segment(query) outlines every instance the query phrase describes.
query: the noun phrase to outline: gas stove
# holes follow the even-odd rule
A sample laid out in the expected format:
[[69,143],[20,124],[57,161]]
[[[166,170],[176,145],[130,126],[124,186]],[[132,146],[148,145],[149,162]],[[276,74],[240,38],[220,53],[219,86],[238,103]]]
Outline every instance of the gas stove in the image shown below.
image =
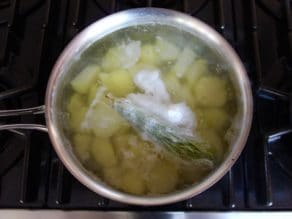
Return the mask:
[[[292,21],[290,0],[219,0],[215,1],[207,0],[163,0],[159,1],[151,0],[29,0],[1,0],[0,5],[0,110],[31,107],[43,104],[47,81],[54,63],[64,47],[76,34],[91,23],[117,11],[139,7],[161,7],[183,12],[199,19],[216,29],[233,47],[239,55],[246,68],[252,84],[254,103],[254,114],[252,128],[245,149],[235,165],[220,181],[203,193],[185,201],[164,206],[144,207],[123,204],[102,197],[90,191],[69,174],[54,152],[47,134],[34,131],[0,131],[0,209],[71,210],[92,210],[103,212],[140,212],[144,211],[161,212],[205,212],[230,211],[238,212],[263,211],[292,211],[292,123]],[[44,123],[44,118],[40,115],[24,115],[7,119],[0,118],[0,124],[21,123]]]

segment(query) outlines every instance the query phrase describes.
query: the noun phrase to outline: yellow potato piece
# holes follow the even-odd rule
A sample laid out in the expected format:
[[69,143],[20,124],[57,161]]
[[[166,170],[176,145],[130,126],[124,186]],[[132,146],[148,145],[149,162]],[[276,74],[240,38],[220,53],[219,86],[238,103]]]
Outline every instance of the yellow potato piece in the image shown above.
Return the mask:
[[141,49],[141,53],[140,60],[141,62],[153,65],[156,65],[159,61],[159,57],[156,51],[154,46],[150,44],[145,44],[147,45],[143,45]]
[[216,132],[211,130],[212,129],[205,129],[200,131],[200,134],[205,141],[209,144],[210,148],[208,150],[218,159],[216,160],[221,160],[223,156],[224,152],[224,145],[220,137]]
[[115,166],[117,163],[115,152],[112,145],[109,140],[110,139],[100,138],[94,138],[91,147],[92,158],[93,157],[97,164],[105,168]]
[[80,108],[73,113],[70,114],[70,121],[69,123],[72,129],[76,132],[83,132],[83,131],[81,127],[83,121],[85,117],[86,111],[87,113],[87,108],[85,107],[81,107],[83,108]]
[[118,189],[122,189],[123,183],[123,169],[118,166],[112,166],[114,167],[110,167],[104,168],[103,173],[104,178],[106,182],[107,183],[112,186]]
[[103,83],[110,92],[114,95],[120,97],[124,96],[134,91],[135,90],[135,86],[132,79],[132,75],[126,70],[117,70],[109,74],[107,75],[109,76],[102,75],[102,77],[101,79]]
[[197,84],[194,88],[195,95],[198,102],[201,106],[208,107],[219,107],[223,106],[226,102],[227,96],[226,86],[225,81],[215,76],[206,76],[208,77],[204,77],[200,78]]
[[89,90],[92,84],[96,83],[98,77],[98,73],[100,69],[99,66],[95,65],[90,65],[86,67],[71,81],[71,85],[73,89],[79,93],[84,94],[86,94]]
[[103,83],[109,78],[109,74],[104,72],[100,72],[102,73],[99,73],[98,77],[99,77],[100,82]]
[[125,154],[127,154],[129,150],[129,135],[127,134],[123,134],[117,133],[111,138],[113,143],[113,144],[116,154],[119,159],[119,160],[123,160],[125,158]]
[[121,68],[122,63],[121,62],[122,51],[121,49],[117,47],[112,47],[114,48],[110,48],[102,60],[102,65],[101,65],[104,71],[109,72],[114,70],[117,69]]
[[219,108],[206,108],[208,109],[204,109],[204,117],[205,123],[207,127],[215,129],[218,131],[222,132],[226,130],[227,127],[228,129],[229,123],[229,118],[227,113],[223,110]]
[[128,69],[130,73],[132,76],[132,77],[137,73],[142,70],[157,70],[157,66],[156,68],[155,65],[142,62],[140,62],[136,64],[135,65]]
[[87,101],[88,103],[89,106],[95,98],[96,96],[97,91],[99,87],[100,86],[96,83],[94,84],[90,87],[88,94],[88,98],[87,96],[88,99]]
[[74,93],[70,98],[69,96],[69,100],[67,106],[67,110],[69,113],[73,113],[77,110],[81,108],[86,106],[86,104],[84,100],[83,96],[77,93]]
[[195,103],[195,98],[193,93],[191,89],[187,86],[180,82],[179,78],[176,76],[174,72],[170,72],[164,75],[163,76],[163,80],[167,90],[171,97],[171,100],[174,102],[186,102],[188,106],[193,107],[194,107]]
[[77,132],[81,130],[81,124],[84,119],[87,109],[83,96],[82,96],[78,94],[73,94],[70,99],[67,106],[67,109],[69,113],[69,125],[72,130]]
[[87,109],[86,107],[81,107],[83,108],[80,108],[73,113],[71,113],[69,118],[70,118],[69,122],[70,126],[71,127],[73,131],[78,132],[83,132],[81,125],[85,117],[85,116]]
[[127,160],[131,158],[141,158],[144,148],[145,148],[141,139],[137,136],[133,134],[129,134],[125,133],[127,134],[121,134],[113,137],[113,140],[112,140],[116,151],[119,156],[122,160]]
[[102,102],[95,106],[93,110],[94,110],[87,122],[88,124],[89,129],[91,129],[96,136],[99,137],[107,138],[111,136],[121,128],[124,126],[125,122],[120,116],[113,108],[106,104]]
[[139,60],[141,51],[141,42],[139,41],[131,41],[126,43],[124,42],[122,43],[116,47],[112,48],[109,49],[102,61],[102,65],[103,69],[104,70],[108,72],[115,70],[122,69],[120,68],[127,69],[133,66]]
[[126,192],[137,195],[141,195],[145,193],[146,189],[146,186],[144,181],[140,174],[136,171],[129,169],[130,170],[126,170],[123,177],[123,184],[122,189]]
[[171,97],[173,102],[181,101],[182,97],[181,92],[182,87],[179,80],[175,74],[174,72],[170,72],[164,75],[163,76],[163,80],[167,90]]
[[208,73],[208,64],[207,60],[203,59],[197,59],[192,63],[186,72],[183,79],[185,80],[190,88],[192,88],[196,83],[199,79],[199,78]]
[[194,107],[196,103],[194,95],[191,90],[192,89],[190,89],[186,86],[182,87],[181,86],[180,101],[182,102],[186,102],[188,106],[192,108]]
[[212,166],[211,165],[201,161],[195,161],[192,163],[186,163],[181,166],[181,171],[182,169],[180,176],[181,177],[183,178],[183,183],[191,184],[199,181],[210,171],[212,170]]
[[170,192],[174,190],[175,189],[178,182],[178,174],[177,167],[172,163],[168,161],[158,161],[154,167],[149,174],[149,175],[146,182],[148,190],[151,192],[149,193],[157,194],[161,194]]
[[73,138],[74,148],[76,154],[79,159],[84,162],[90,158],[90,150],[91,140],[92,140],[90,135],[86,134],[82,134],[78,133],[79,134],[75,134]]
[[178,56],[180,51],[178,47],[172,43],[167,40],[162,38],[163,37],[156,37],[156,40],[155,49],[158,54],[160,59],[164,61],[170,61],[175,60]]
[[184,76],[187,70],[194,60],[196,56],[196,55],[190,48],[186,47],[185,47],[181,53],[180,53],[174,66],[173,65],[173,70],[176,74],[180,78]]

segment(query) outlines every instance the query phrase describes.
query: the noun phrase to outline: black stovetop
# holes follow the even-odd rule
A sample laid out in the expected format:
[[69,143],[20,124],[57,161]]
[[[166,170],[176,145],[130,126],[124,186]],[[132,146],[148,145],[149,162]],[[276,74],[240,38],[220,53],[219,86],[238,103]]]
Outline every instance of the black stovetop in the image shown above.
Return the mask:
[[[5,131],[0,133],[0,208],[73,209],[117,210],[142,210],[183,211],[210,210],[292,210],[292,139],[292,31],[291,0],[183,0],[119,0],[0,0],[0,109],[10,109],[35,106],[43,104],[47,81],[54,62],[66,44],[81,30],[91,23],[109,14],[129,8],[150,6],[168,8],[184,12],[200,19],[213,27],[225,37],[239,54],[246,68],[252,84],[254,99],[254,118],[249,138],[244,151],[235,165],[221,180],[208,190],[191,199],[170,205],[148,208],[126,205],[103,198],[88,190],[69,174],[57,157],[53,150],[47,134],[31,131],[24,131],[18,134]],[[45,123],[41,116],[23,116],[17,118],[1,119],[0,124],[17,122],[28,123]]]

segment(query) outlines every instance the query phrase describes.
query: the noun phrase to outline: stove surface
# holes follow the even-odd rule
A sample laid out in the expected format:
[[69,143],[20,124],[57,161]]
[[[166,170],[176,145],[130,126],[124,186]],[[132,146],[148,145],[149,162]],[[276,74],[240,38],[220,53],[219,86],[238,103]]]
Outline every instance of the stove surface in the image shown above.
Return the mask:
[[[0,4],[0,109],[11,109],[37,106],[43,104],[47,81],[53,65],[61,51],[76,34],[91,23],[117,11],[138,7],[160,7],[178,10],[200,19],[216,29],[234,48],[242,59],[252,83],[254,100],[254,118],[249,138],[244,151],[235,165],[219,182],[203,193],[188,200],[170,205],[151,207],[142,207],[127,205],[106,199],[88,190],[69,174],[55,154],[47,134],[34,131],[23,131],[16,133],[6,131],[0,132],[0,208],[62,209],[124,211],[214,211],[231,210],[242,211],[265,210],[292,210],[292,133],[292,21],[290,0],[219,0],[215,1],[209,0],[163,0],[159,1],[143,0],[1,0]],[[0,118],[0,124],[17,123],[45,123],[41,115],[27,116],[6,119]]]

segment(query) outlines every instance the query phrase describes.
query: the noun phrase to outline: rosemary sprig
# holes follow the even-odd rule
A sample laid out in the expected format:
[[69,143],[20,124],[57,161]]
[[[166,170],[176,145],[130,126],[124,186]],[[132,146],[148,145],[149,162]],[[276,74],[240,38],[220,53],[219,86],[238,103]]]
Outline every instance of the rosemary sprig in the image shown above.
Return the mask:
[[193,136],[184,133],[186,131],[178,127],[172,127],[164,121],[156,116],[149,113],[144,109],[134,104],[126,99],[114,99],[113,102],[113,106],[115,110],[135,128],[139,131],[146,135],[150,140],[166,149],[167,150],[185,160],[205,159],[212,160],[214,159],[213,154],[208,151],[208,147],[207,143],[197,139]]

